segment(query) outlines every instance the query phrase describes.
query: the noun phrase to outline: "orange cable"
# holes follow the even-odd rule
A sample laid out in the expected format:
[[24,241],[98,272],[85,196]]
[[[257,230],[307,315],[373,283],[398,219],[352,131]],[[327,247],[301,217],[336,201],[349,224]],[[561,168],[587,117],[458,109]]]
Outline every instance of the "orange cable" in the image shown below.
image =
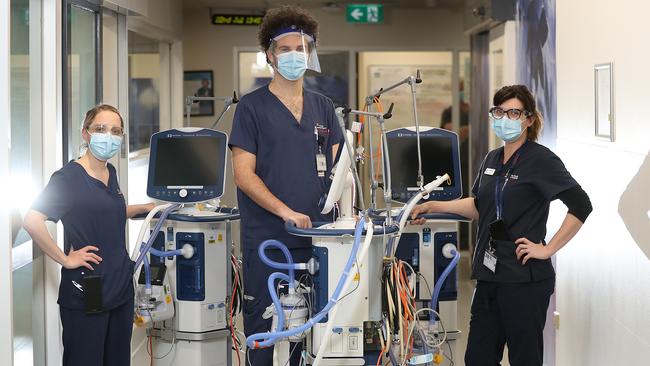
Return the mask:
[[238,285],[238,272],[235,276],[235,281],[233,286],[233,290],[231,298],[230,305],[229,309],[230,317],[229,321],[231,330],[231,336],[233,340],[233,344],[235,347],[238,361],[238,365],[242,366],[241,365],[241,362],[239,348],[237,345],[238,343],[236,339],[233,322],[233,313],[232,315],[233,310],[233,306],[236,289]]
[[379,366],[381,363],[382,357],[384,353],[384,349],[382,347],[382,349],[379,356],[376,366]]

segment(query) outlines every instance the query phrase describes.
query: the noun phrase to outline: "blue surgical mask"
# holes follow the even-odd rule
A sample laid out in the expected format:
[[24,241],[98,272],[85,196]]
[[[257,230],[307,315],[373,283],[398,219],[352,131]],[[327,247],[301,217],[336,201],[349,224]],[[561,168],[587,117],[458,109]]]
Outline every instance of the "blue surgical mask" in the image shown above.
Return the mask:
[[92,133],[89,145],[89,149],[92,154],[99,160],[106,161],[116,155],[116,154],[120,149],[122,141],[122,137],[113,135],[109,133]]
[[513,120],[505,117],[501,119],[496,119],[492,118],[492,127],[496,135],[501,139],[506,142],[510,142],[514,141],[521,136],[522,132],[522,124],[520,120]]
[[294,51],[283,53],[277,56],[277,68],[279,73],[286,79],[292,81],[298,80],[305,72],[307,68],[305,56],[304,52]]

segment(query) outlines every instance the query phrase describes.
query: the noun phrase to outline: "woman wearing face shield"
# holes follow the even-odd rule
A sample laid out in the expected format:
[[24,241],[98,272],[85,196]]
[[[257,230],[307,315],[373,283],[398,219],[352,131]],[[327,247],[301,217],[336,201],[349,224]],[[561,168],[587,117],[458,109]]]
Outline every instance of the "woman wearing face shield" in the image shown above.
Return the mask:
[[[83,122],[82,137],[87,148],[84,154],[54,173],[47,185],[33,204],[24,221],[24,227],[41,250],[62,266],[58,300],[63,328],[63,365],[93,365],[113,366],[129,365],[131,356],[130,347],[133,318],[133,263],[128,256],[125,239],[126,218],[150,211],[153,205],[126,205],[124,197],[119,187],[115,168],[107,161],[119,152],[124,134],[123,120],[117,109],[108,105],[98,105],[87,112]],[[64,229],[64,250],[61,250],[49,233],[45,224],[47,220],[57,222],[61,219]]]
[[[412,219],[421,213],[446,212],[454,213],[478,220],[478,233],[472,265],[472,279],[477,281],[471,308],[471,317],[465,361],[466,366],[499,365],[507,343],[509,361],[512,366],[541,366],[543,362],[543,331],[550,297],[554,291],[555,275],[550,258],[573,238],[585,221],[592,209],[589,197],[569,173],[560,159],[552,151],[536,142],[542,127],[541,115],[537,112],[534,98],[524,85],[505,86],[495,94],[489,114],[493,131],[504,142],[504,146],[489,152],[481,165],[472,189],[473,198],[444,202],[430,202],[419,205],[413,210]],[[562,225],[549,242],[545,241],[550,202],[558,198],[567,206],[568,211]]]
[[[290,5],[268,10],[258,32],[259,43],[274,71],[273,80],[268,84],[242,97],[235,113],[229,144],[233,154],[234,179],[238,189],[238,203],[240,207],[244,286],[244,329],[247,336],[255,333],[270,331],[272,319],[263,317],[266,307],[272,303],[267,287],[267,279],[272,272],[277,272],[259,260],[258,249],[266,239],[278,239],[288,247],[295,262],[304,263],[311,257],[311,239],[289,235],[284,228],[285,221],[291,221],[301,228],[310,228],[313,221],[332,220],[320,214],[319,201],[327,191],[328,177],[342,134],[338,126],[333,104],[329,98],[303,88],[303,78],[307,69],[320,73],[316,47],[318,32],[318,22],[302,8]],[[273,348],[248,350],[247,363],[254,366],[273,364]],[[301,345],[291,346],[291,365],[298,364],[301,353]],[[281,251],[273,249],[266,252],[273,261],[286,262]]]

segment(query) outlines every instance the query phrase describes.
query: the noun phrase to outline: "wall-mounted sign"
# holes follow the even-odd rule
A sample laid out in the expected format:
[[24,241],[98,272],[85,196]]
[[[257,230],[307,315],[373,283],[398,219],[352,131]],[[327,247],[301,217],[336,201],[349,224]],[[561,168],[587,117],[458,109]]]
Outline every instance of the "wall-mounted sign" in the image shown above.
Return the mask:
[[383,5],[379,4],[348,4],[346,8],[346,19],[348,23],[383,23],[384,19]]
[[217,25],[241,25],[258,26],[262,23],[263,15],[259,15],[223,14],[212,14],[212,24]]

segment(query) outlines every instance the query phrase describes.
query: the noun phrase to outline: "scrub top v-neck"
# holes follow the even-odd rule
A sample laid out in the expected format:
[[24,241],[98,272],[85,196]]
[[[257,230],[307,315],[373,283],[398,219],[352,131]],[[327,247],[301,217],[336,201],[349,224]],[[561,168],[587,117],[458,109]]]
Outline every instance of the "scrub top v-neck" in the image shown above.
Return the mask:
[[[339,128],[332,101],[323,95],[307,90],[303,91],[303,108],[300,123],[287,107],[269,89],[268,84],[244,96],[238,104],[235,114],[229,143],[230,147],[236,146],[256,156],[256,165],[255,172],[274,195],[291,209],[309,216],[312,221],[324,221],[328,218],[320,214],[319,201],[329,186],[329,173],[333,163],[332,146],[342,141],[342,134]],[[281,240],[290,248],[307,247],[311,245],[311,239],[296,237],[286,233],[282,219],[261,207],[238,188],[237,194],[241,217],[241,235],[245,249],[255,249],[263,240],[271,238]],[[316,164],[316,155],[320,152],[325,155],[327,170],[325,177],[319,177]],[[319,133],[321,137],[320,143],[318,137]]]
[[[542,242],[546,235],[546,224],[551,203],[559,193],[578,185],[557,155],[544,146],[532,141],[528,141],[503,164],[504,151],[503,147],[490,151],[481,166],[472,189],[479,216],[479,224],[476,249],[474,254],[472,278],[483,281],[516,283],[538,281],[549,278],[555,275],[550,259],[545,260],[531,259],[524,265],[516,259],[515,251],[516,247],[515,240],[524,237],[536,243]],[[497,219],[495,194],[497,181],[501,189],[508,174],[507,184],[502,191],[502,218],[505,223],[510,240],[494,240],[493,244],[498,262],[494,273],[482,263],[491,239],[489,225]]]
[[133,297],[132,277],[134,264],[130,259],[127,251],[125,235],[126,219],[126,203],[119,186],[115,169],[112,165],[108,163],[109,177],[108,184],[90,176],[79,163],[71,162],[53,174],[45,188],[32,206],[34,210],[42,213],[55,222],[62,221],[64,229],[64,252],[68,254],[71,247],[77,250],[89,245],[96,246],[99,250],[95,253],[103,259],[99,264],[92,263],[93,271],[83,267],[70,270],[62,268],[58,303],[63,307],[73,309],[84,309],[83,293],[73,285],[73,281],[79,284],[83,283],[83,276],[98,275],[102,277],[102,293],[104,310],[109,310],[123,304]]

